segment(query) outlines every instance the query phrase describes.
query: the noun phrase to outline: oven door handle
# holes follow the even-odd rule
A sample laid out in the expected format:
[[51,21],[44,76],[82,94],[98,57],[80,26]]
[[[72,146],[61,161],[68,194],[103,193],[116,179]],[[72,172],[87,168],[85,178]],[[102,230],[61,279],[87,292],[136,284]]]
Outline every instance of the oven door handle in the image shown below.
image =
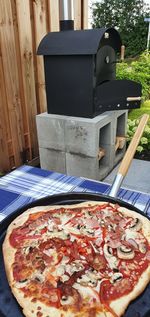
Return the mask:
[[127,97],[126,101],[127,100],[128,101],[140,101],[141,99],[140,95],[139,97]]

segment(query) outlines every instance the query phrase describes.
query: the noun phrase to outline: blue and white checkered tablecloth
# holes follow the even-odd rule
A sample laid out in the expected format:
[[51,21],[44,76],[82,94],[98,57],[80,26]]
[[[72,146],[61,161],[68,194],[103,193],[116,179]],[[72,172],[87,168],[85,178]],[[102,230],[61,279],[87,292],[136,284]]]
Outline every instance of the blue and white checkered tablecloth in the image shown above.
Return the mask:
[[[50,195],[69,192],[86,192],[107,194],[109,190],[109,185],[104,183],[78,177],[68,176],[58,173],[28,166],[23,166],[10,173],[5,176],[0,178],[0,220],[1,220],[19,208],[24,206],[31,202],[43,197]],[[150,216],[150,195],[134,191],[121,188],[118,194],[119,198],[132,204]]]

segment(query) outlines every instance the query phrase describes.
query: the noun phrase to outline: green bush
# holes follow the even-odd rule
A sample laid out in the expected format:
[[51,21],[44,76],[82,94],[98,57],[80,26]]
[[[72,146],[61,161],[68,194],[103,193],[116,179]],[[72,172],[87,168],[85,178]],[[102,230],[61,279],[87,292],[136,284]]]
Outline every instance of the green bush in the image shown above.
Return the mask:
[[117,71],[116,75],[117,79],[129,79],[138,82],[142,84],[142,96],[144,100],[149,99],[150,99],[150,50],[149,52],[145,51],[146,52],[142,53],[137,61],[133,61],[129,64],[125,62],[118,64],[117,65]]
[[[134,134],[139,123],[139,118],[145,113],[149,114],[150,116],[150,100],[146,100],[146,99],[150,99],[150,52],[146,51],[141,54],[138,60],[129,62],[123,62],[117,65],[117,79],[129,79],[138,82],[142,84],[142,98],[144,101],[139,109],[134,109],[129,112],[129,117],[127,125],[127,146],[128,146]],[[147,124],[140,142],[136,152],[140,154],[146,152],[150,152],[150,118]]]
[[[137,153],[141,153],[145,151],[149,151],[150,149],[150,123],[148,123],[145,128],[143,134],[142,138],[141,139],[138,147],[137,148]],[[127,145],[129,145],[130,141],[131,141],[134,134],[136,130],[139,123],[139,119],[135,119],[135,120],[128,119],[127,126]]]

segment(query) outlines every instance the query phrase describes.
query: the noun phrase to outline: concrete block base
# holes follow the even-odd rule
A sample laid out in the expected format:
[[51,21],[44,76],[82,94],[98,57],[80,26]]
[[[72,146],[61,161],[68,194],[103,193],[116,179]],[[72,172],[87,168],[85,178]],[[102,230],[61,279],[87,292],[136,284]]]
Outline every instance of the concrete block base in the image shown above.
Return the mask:
[[[106,177],[123,156],[125,151],[125,146],[123,149],[115,151],[116,136],[125,136],[126,132],[127,114],[127,110],[121,110],[119,111],[114,111],[106,112],[92,119],[64,116],[44,113],[37,116],[37,127],[39,147],[41,167],[48,170],[53,170],[62,173],[70,175],[80,176],[97,180],[101,180]],[[99,149],[101,148],[105,151],[105,156],[99,160]]]
[[103,179],[109,172],[112,168],[113,164],[112,165],[111,155],[108,156],[110,157],[104,157],[100,160],[96,157],[90,157],[79,154],[80,155],[70,153],[66,153],[66,172],[68,175],[72,175],[79,176],[92,179],[99,180]]
[[40,160],[41,169],[42,168],[48,170],[50,170],[61,173],[65,174],[66,172],[66,153],[64,152],[53,150],[45,148],[39,148]]

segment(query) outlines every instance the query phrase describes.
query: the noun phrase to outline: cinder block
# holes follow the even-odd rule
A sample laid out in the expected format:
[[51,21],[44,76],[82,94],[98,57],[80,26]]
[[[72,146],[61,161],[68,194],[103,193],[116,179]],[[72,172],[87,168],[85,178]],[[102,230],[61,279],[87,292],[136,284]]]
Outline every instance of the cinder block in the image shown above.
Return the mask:
[[64,152],[53,150],[41,148],[39,148],[40,160],[41,169],[42,168],[48,170],[50,170],[61,173],[66,173],[66,156],[65,152]]
[[101,180],[108,175],[109,171],[112,169],[114,160],[114,148],[113,146],[105,145],[105,155],[100,161],[97,156],[95,157],[89,157],[85,155],[82,154],[66,153],[66,173],[69,175],[79,176],[93,179],[97,180]]
[[[108,144],[112,145],[115,144],[116,133],[123,133],[125,128],[125,123],[120,119],[128,111],[113,111],[107,112],[92,119],[86,118],[81,118],[65,116],[44,113],[39,115],[36,117],[37,123],[37,127],[39,146],[40,147],[52,149],[74,153],[79,153],[84,154],[88,156],[95,157],[97,154],[100,146],[104,144]],[[120,124],[121,121],[124,124]]]
[[65,122],[65,136],[66,152],[70,153],[69,152],[78,154],[78,153],[92,157],[97,155],[98,154],[99,144],[99,137],[97,127],[92,124],[85,122],[81,124],[81,123],[74,120],[70,120]]
[[108,122],[106,123],[108,124],[103,125],[100,127],[99,128],[99,146],[102,147],[104,146],[102,145],[108,145],[110,146],[115,144],[115,134],[116,130],[114,118],[112,116],[112,120]]
[[58,150],[63,151],[65,151],[65,146],[64,131],[64,127],[65,121],[64,117],[56,115],[46,114],[48,113],[43,113],[41,114],[36,116],[37,130],[39,146],[41,148],[46,148]]
[[105,150],[105,156],[99,161],[99,165],[100,169],[102,167],[108,167],[109,172],[113,167],[114,162],[115,150],[115,149],[113,145],[105,145],[107,144],[103,145],[103,149]]
[[66,153],[66,171],[68,175],[73,175],[79,177],[83,177],[92,179],[99,180],[99,170],[98,163],[99,163],[97,158],[89,157],[80,154],[78,155],[76,154]]
[[126,134],[127,123],[128,115],[128,110],[119,110],[121,111],[116,111],[106,112],[104,113],[108,116],[111,116],[112,120],[113,127],[113,131],[112,136],[113,140],[111,140],[111,144],[115,144],[116,142],[116,136],[125,136]]
[[99,149],[103,144],[109,145],[115,144],[115,139],[116,127],[114,124],[115,119],[114,115],[108,114],[110,115],[100,115],[92,119],[82,118],[75,118],[71,117],[70,120],[66,120],[65,125],[65,136],[66,152],[71,153],[76,153],[76,154],[80,153],[90,157],[94,157],[97,156]]
[[115,152],[113,166],[116,166],[118,162],[122,159],[124,155],[126,150],[126,146],[124,146],[122,150],[121,148],[119,151],[119,149]]
[[127,110],[123,110],[118,112],[116,110],[115,113],[115,119],[114,124],[116,128],[116,136],[125,136],[126,134],[127,122],[128,116],[128,112]]
[[128,114],[128,110],[118,110],[120,111],[116,110],[118,111],[115,110],[113,111],[109,111],[105,112],[105,115],[108,116],[115,117],[115,119],[119,117],[124,114],[127,116]]
[[[92,119],[86,118],[81,118],[57,115],[44,113],[37,116],[37,124],[38,136],[40,155],[41,167],[50,170],[52,170],[70,175],[80,176],[93,179],[100,180],[106,177],[113,168],[122,158],[125,151],[125,147],[121,150],[115,151],[116,136],[124,136],[126,132],[127,114],[127,110],[121,110],[119,111],[114,111],[106,112]],[[100,161],[98,158],[99,147],[105,149],[105,155]]]

